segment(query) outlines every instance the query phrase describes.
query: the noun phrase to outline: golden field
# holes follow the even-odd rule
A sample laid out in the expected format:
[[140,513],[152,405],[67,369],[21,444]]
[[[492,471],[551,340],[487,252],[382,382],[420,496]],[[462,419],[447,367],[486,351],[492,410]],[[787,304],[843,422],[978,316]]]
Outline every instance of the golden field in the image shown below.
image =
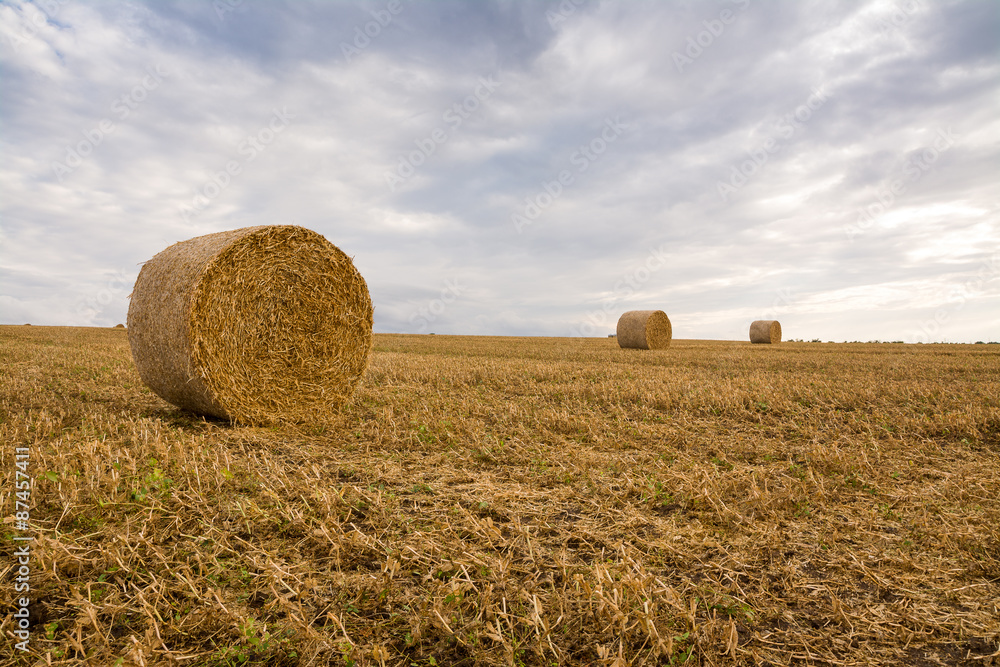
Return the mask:
[[181,412],[153,395],[137,378],[124,330],[0,326],[0,406],[5,532],[0,554],[7,604],[15,598],[15,447],[31,452],[31,652],[14,651],[14,618],[3,615],[4,664],[173,665],[978,665],[1000,664],[1000,345],[779,344],[675,340],[666,351],[620,350],[613,339],[524,338],[376,335],[370,366],[353,400],[325,423],[266,428],[242,427]]

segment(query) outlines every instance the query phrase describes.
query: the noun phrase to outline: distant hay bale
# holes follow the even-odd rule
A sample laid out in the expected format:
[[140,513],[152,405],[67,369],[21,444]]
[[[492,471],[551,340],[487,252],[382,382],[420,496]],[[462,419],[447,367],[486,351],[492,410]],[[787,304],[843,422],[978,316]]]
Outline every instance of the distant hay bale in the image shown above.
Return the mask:
[[751,323],[749,334],[751,343],[760,344],[775,344],[781,342],[781,327],[779,322],[775,320],[758,320]]
[[127,331],[132,354],[142,380],[164,400],[191,411],[250,424],[309,421],[320,418],[349,399],[366,368],[372,341],[373,309],[366,283],[348,256],[317,233],[294,225],[250,227],[198,237],[169,246],[144,264],[136,281],[127,317]]
[[125,325],[121,323],[118,324],[114,326],[116,327],[113,328],[120,329],[124,329],[125,327]]
[[672,336],[672,327],[668,317],[663,310],[640,310],[624,312],[618,320],[616,338],[621,348],[642,349],[662,349],[669,346]]

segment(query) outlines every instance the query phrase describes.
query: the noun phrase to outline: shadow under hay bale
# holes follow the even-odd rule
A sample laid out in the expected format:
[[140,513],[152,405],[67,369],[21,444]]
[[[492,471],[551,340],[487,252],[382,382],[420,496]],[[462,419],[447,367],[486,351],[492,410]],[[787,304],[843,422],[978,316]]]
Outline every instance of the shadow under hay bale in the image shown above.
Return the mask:
[[672,336],[672,328],[669,318],[663,310],[639,310],[626,312],[620,316],[617,326],[616,338],[621,348],[640,349],[662,349],[669,346]]
[[373,308],[366,284],[349,257],[319,234],[291,225],[251,227],[198,237],[172,245],[144,264],[132,292],[126,331],[140,377],[156,394],[174,405],[197,413],[253,424],[318,420],[349,399],[366,368],[372,341]]
[[753,322],[750,327],[749,334],[751,343],[760,344],[775,344],[780,343],[782,334],[780,323],[775,320],[759,320]]

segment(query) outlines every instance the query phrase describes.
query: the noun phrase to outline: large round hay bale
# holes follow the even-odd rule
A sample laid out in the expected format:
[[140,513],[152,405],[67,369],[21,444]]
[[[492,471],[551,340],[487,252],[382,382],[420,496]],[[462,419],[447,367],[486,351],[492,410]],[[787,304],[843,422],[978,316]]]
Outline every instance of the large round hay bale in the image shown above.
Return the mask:
[[758,320],[751,323],[749,334],[751,343],[762,344],[773,344],[780,343],[781,339],[781,327],[779,322],[775,320]]
[[258,226],[202,236],[172,245],[143,265],[131,296],[126,329],[136,367],[143,381],[160,397],[184,409],[252,425],[284,421],[301,422],[323,417],[350,397],[365,370],[372,342],[373,309],[366,283],[348,256],[317,233],[297,226]]
[[624,312],[617,323],[616,338],[621,348],[644,349],[662,349],[669,346],[672,336],[672,329],[670,321],[665,312],[661,310],[640,310]]

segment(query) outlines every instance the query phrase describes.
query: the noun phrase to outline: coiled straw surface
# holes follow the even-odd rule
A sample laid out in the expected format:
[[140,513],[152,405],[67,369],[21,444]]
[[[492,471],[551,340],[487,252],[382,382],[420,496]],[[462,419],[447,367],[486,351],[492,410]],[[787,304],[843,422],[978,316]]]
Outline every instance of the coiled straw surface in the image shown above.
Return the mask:
[[621,348],[646,349],[662,349],[669,346],[672,336],[672,328],[669,318],[663,310],[638,310],[625,312],[620,318],[617,325],[617,340]]
[[365,370],[372,342],[373,309],[366,283],[346,254],[315,232],[291,225],[251,227],[198,237],[168,247],[143,265],[132,293],[127,322],[128,339],[140,377],[159,396],[183,409],[245,423],[303,422],[322,418],[350,397]]
[[780,322],[773,320],[758,320],[751,323],[749,334],[751,343],[764,344],[773,344],[780,343],[782,334]]

